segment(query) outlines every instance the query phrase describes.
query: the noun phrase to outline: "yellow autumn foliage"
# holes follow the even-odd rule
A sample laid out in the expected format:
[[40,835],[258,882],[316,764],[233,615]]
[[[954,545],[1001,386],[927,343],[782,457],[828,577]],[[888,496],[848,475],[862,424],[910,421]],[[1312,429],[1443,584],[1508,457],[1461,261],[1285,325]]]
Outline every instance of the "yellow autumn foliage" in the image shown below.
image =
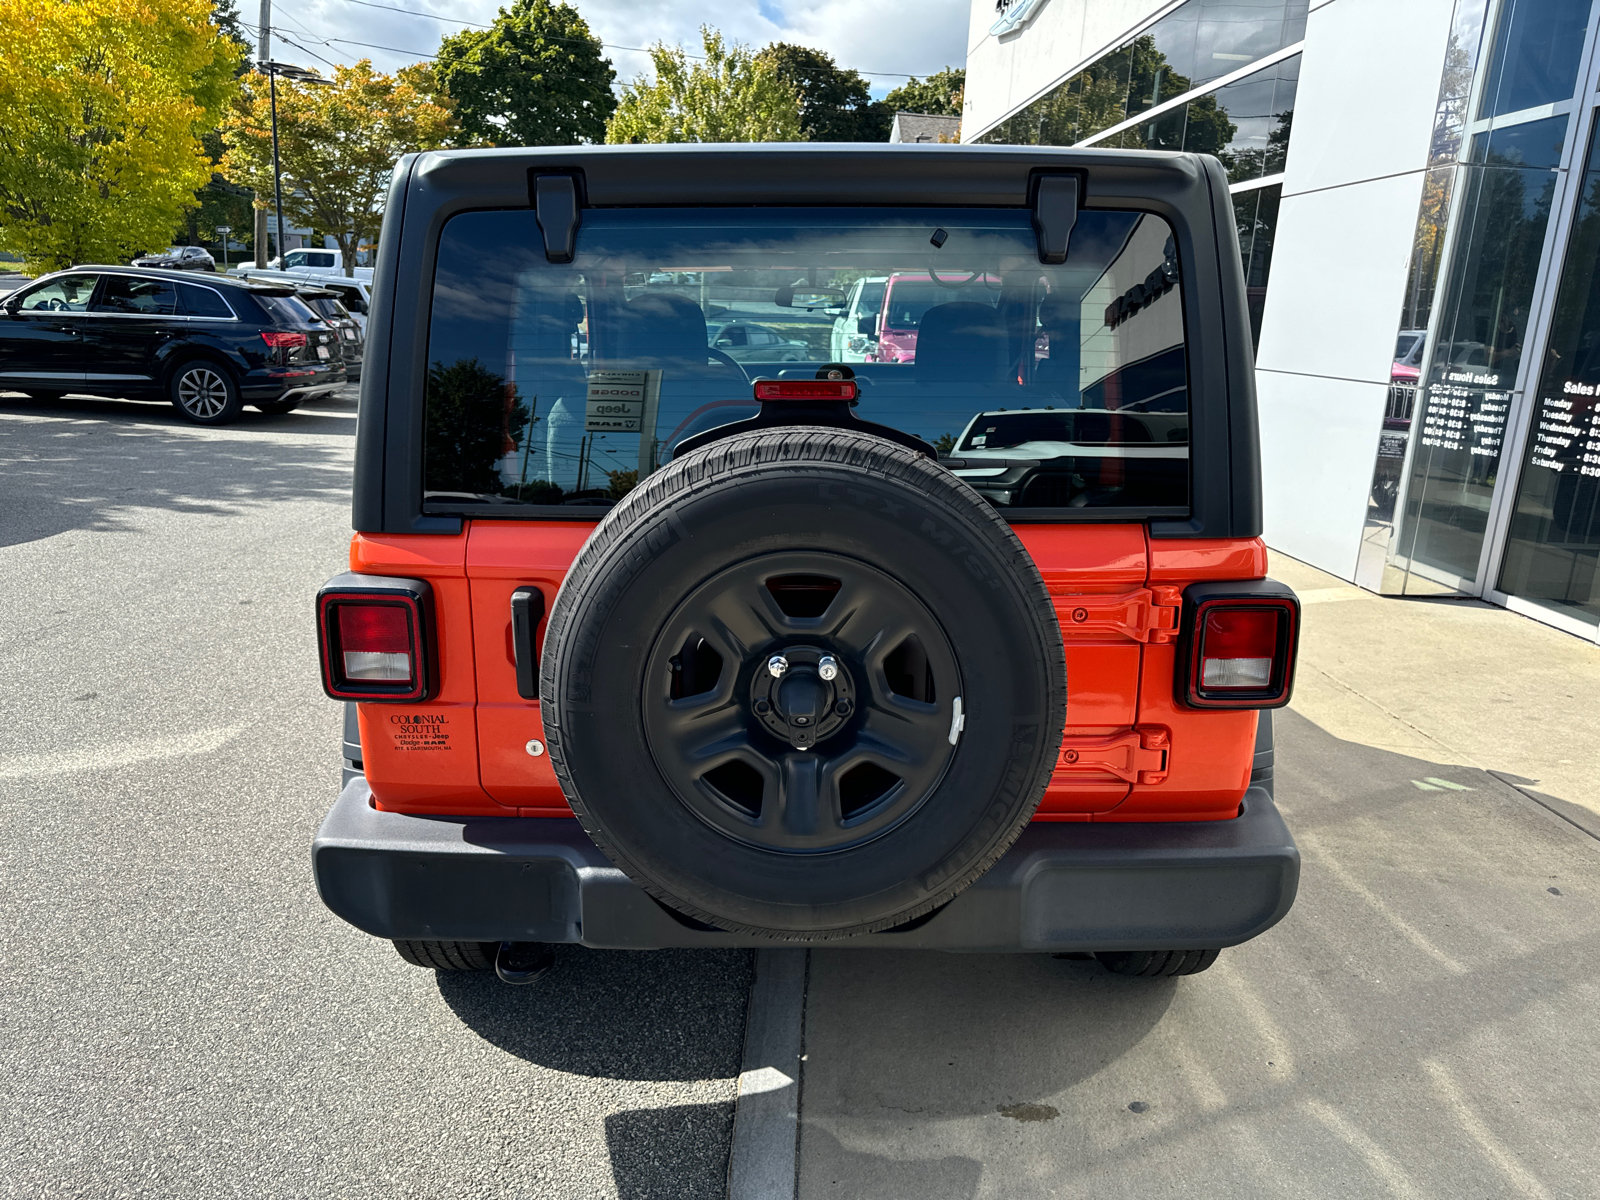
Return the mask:
[[208,0],[0,0],[0,248],[17,253],[34,272],[85,262],[124,262],[137,253],[164,247],[212,172],[200,135],[216,126],[237,85],[233,77],[240,50],[212,25]]

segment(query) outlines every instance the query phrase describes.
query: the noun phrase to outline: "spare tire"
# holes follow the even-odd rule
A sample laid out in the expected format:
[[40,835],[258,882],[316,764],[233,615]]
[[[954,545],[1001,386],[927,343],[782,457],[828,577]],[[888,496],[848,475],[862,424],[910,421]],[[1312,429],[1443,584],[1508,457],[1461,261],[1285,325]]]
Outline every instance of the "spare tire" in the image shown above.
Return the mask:
[[602,852],[650,894],[683,914],[726,930],[796,940],[823,940],[897,926],[937,909],[978,878],[1013,843],[1037,808],[1059,752],[1066,707],[1066,672],[1059,626],[1038,569],[1010,527],[977,493],[926,457],[878,437],[833,429],[789,428],[733,436],[691,453],[644,480],[602,520],[575,560],[551,609],[541,669],[542,717],[553,768],[573,809]]

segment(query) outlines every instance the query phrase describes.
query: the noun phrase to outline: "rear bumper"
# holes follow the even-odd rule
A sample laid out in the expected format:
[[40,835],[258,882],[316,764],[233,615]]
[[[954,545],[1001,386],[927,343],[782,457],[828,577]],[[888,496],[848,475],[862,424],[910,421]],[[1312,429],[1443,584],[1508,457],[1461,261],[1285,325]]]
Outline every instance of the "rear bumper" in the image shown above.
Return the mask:
[[[1178,823],[1034,823],[990,871],[942,909],[901,929],[825,943],[831,947],[1000,952],[1046,952],[1227,947],[1254,938],[1284,917],[1296,897],[1300,856],[1265,782],[1251,785],[1239,817],[1230,821]],[[722,947],[772,945],[772,940],[708,930],[658,904],[604,857],[574,819],[418,817],[377,811],[365,779],[352,777],[313,840],[313,864],[320,896],[333,912],[369,934],[391,939],[566,942],[601,948]]]

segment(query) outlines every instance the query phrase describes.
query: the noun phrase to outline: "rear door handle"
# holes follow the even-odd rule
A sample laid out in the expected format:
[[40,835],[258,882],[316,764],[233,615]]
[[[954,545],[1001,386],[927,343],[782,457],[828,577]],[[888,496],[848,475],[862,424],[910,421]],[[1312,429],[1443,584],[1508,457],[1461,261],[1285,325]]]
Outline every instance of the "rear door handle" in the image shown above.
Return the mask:
[[523,586],[514,590],[511,597],[512,632],[518,695],[525,699],[538,699],[538,665],[535,650],[535,633],[545,611],[545,601],[541,589],[531,586]]

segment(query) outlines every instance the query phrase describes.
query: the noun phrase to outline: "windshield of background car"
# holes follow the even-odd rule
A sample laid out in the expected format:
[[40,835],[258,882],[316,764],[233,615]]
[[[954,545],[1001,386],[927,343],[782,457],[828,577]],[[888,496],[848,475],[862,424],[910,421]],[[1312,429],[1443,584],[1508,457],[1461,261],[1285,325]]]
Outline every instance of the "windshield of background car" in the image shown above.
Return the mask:
[[1186,515],[1189,495],[1187,378],[1179,266],[1170,227],[1157,216],[1128,211],[1080,211],[1064,266],[1042,266],[1026,209],[587,209],[571,264],[549,264],[533,211],[466,212],[451,219],[440,236],[428,350],[424,502],[429,511],[464,511],[481,504],[600,506],[616,502],[693,435],[757,414],[751,382],[758,378],[810,379],[828,361],[834,320],[859,279],[886,279],[886,314],[897,330],[850,365],[862,389],[855,415],[922,437],[963,477],[1000,510],[1093,508],[1153,516]]

